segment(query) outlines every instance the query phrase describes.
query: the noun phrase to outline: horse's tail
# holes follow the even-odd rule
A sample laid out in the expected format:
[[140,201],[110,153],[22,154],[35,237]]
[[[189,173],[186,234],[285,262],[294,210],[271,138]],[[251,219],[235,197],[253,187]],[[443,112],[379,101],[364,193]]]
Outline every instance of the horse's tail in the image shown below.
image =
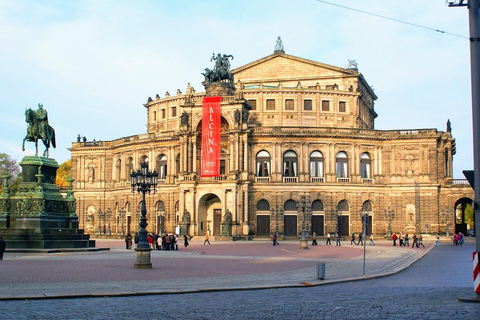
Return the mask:
[[49,126],[49,127],[51,134],[51,142],[53,147],[56,148],[56,144],[55,131],[53,128],[54,127]]

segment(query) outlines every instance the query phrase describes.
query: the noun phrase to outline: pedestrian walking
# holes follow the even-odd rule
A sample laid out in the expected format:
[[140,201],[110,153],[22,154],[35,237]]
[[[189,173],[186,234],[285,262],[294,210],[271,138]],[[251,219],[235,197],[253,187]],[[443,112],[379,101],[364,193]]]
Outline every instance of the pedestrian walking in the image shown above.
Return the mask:
[[167,234],[165,234],[165,242],[164,240],[165,246],[165,250],[170,251],[170,236]]
[[275,231],[272,236],[273,244],[273,246],[279,245],[278,241],[277,240],[277,234]]
[[174,235],[175,250],[178,251],[178,242],[179,238],[177,234]]
[[154,249],[153,245],[154,239],[152,235],[150,234],[148,234],[147,239],[150,249]]
[[370,236],[370,241],[369,245],[371,245],[375,246],[374,239],[374,237],[373,232]]
[[336,236],[336,246],[341,246],[341,237],[339,233],[337,231]]
[[453,239],[453,243],[457,246],[459,245],[459,234],[455,234]]
[[163,243],[163,237],[160,235],[158,235],[157,242],[157,250],[162,250],[163,245],[162,241]]
[[399,246],[404,246],[404,237],[402,232],[401,231],[398,238],[399,240]]
[[355,240],[355,236],[354,232],[352,232],[351,241],[351,245],[354,244],[356,244]]
[[138,247],[139,239],[139,234],[137,231],[134,236],[134,239],[135,247]]
[[458,239],[459,245],[464,246],[464,234],[461,232],[459,232],[459,241]]
[[362,246],[364,245],[363,241],[363,237],[361,231],[359,234],[359,239],[357,243],[358,246],[361,242]]
[[312,237],[312,246],[314,245],[318,245],[316,238],[316,232],[313,232]]
[[132,237],[130,233],[129,232],[125,238],[126,249],[131,249],[132,247]]
[[159,250],[158,249],[158,238],[159,236],[154,233],[153,234],[153,244],[154,248],[151,249]]
[[208,241],[208,245],[210,245],[209,237],[208,232],[209,231],[205,232],[205,239],[203,245],[205,245]]
[[184,235],[184,246],[186,250],[189,244],[188,240],[188,236],[186,235]]
[[412,248],[415,246],[418,248],[418,239],[415,233],[412,238],[413,239]]
[[392,238],[393,242],[393,246],[396,246],[397,236],[395,233],[393,233]]
[[436,235],[436,239],[435,246],[439,246],[439,241],[440,237],[438,233]]
[[418,238],[418,243],[417,247],[422,246],[424,249],[425,247],[423,244],[423,238],[421,234],[420,234]]
[[404,241],[404,245],[408,247],[409,245],[409,237],[408,232],[405,236]]
[[0,237],[0,260],[3,260],[3,256],[6,249],[6,244],[2,237]]
[[327,236],[326,245],[331,245],[331,238],[330,240],[331,236],[330,233],[327,233]]

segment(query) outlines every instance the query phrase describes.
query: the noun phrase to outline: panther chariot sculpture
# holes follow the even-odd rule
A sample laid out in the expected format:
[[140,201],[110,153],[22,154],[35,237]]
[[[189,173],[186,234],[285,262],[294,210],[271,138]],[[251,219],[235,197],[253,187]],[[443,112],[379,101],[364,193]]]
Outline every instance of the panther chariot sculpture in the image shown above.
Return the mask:
[[27,129],[27,133],[23,141],[22,150],[25,151],[25,141],[35,142],[36,152],[35,156],[38,156],[38,140],[42,140],[42,141],[46,148],[43,154],[43,157],[49,157],[49,150],[50,146],[56,147],[55,132],[54,128],[49,125],[48,120],[48,115],[47,111],[43,108],[43,104],[39,103],[38,105],[38,109],[35,111],[30,108],[25,111],[25,120],[28,125]]
[[214,68],[213,70],[206,68],[204,73],[201,74],[205,76],[205,81],[202,83],[205,85],[216,82],[224,82],[233,83],[233,75],[230,71],[230,63],[229,59],[231,58],[233,61],[233,56],[231,55],[222,54],[218,53],[216,56],[214,53],[210,61],[215,61]]

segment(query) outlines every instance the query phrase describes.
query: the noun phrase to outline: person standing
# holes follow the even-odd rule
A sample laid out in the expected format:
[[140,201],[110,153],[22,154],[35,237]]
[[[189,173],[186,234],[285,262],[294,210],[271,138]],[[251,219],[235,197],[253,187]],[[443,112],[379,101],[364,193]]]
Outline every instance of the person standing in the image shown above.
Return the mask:
[[438,233],[436,235],[436,239],[435,246],[439,246],[439,241],[440,237]]
[[402,232],[400,232],[399,237],[399,246],[404,246],[404,237]]
[[330,240],[331,236],[330,233],[327,233],[327,236],[326,245],[331,245],[331,238]]
[[277,240],[277,234],[275,231],[272,236],[273,244],[273,246],[279,245],[278,241]]
[[359,239],[357,243],[358,246],[361,242],[362,246],[364,245],[363,241],[363,237],[361,231],[359,234]]
[[125,239],[126,247],[126,249],[131,249],[132,247],[132,237],[130,233],[128,233]]
[[184,246],[186,250],[189,244],[188,240],[188,236],[186,235],[184,235]]
[[422,246],[424,249],[425,247],[423,244],[423,238],[421,234],[420,233],[418,240],[418,242],[417,247]]
[[162,245],[163,239],[164,238],[160,235],[158,235],[157,242],[157,250],[162,250],[163,244]]
[[418,240],[416,234],[414,234],[412,238],[413,239],[412,248],[415,246],[418,248]]
[[355,236],[354,232],[352,232],[351,241],[351,245],[354,244],[356,244],[355,240]]
[[393,233],[392,238],[393,242],[393,246],[396,246],[397,236],[395,233]]
[[374,237],[373,232],[370,236],[370,241],[369,245],[371,245],[375,246],[374,239]]
[[314,245],[318,245],[316,238],[316,232],[313,232],[312,237],[312,246]]
[[0,260],[3,260],[3,256],[6,249],[6,244],[2,237],[0,237]]
[[134,236],[134,239],[135,247],[138,247],[139,239],[139,234],[137,231]]
[[341,246],[341,237],[339,233],[337,231],[336,236],[336,246]]
[[404,245],[408,247],[409,245],[409,237],[408,232],[405,236],[404,241]]
[[208,241],[208,245],[210,245],[209,237],[208,232],[209,231],[205,232],[205,239],[203,245],[205,245]]

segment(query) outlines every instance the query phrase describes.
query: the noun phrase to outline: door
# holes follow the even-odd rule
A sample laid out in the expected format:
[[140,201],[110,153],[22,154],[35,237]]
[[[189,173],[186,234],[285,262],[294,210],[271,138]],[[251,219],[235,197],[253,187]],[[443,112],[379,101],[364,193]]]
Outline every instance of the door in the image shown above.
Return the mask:
[[340,236],[348,236],[349,234],[349,216],[339,216],[338,219],[338,227]]
[[373,217],[370,215],[368,215],[367,218],[367,222],[366,235],[369,236],[372,234],[373,226]]
[[257,236],[269,236],[270,234],[270,216],[268,215],[257,215]]
[[220,236],[220,232],[221,216],[221,209],[214,209],[214,217],[213,224],[214,222],[213,231],[213,235],[216,236]]
[[317,236],[323,236],[324,234],[324,216],[322,215],[314,215],[312,216],[311,225],[311,233],[312,235],[314,231],[315,232]]
[[165,217],[161,215],[158,215],[157,218],[157,234],[159,235],[163,235],[161,234],[165,233]]
[[284,236],[297,236],[297,216],[295,215],[285,215],[284,218]]
[[132,233],[131,229],[131,225],[132,217],[130,216],[125,217],[127,218],[126,221],[127,219],[126,224],[126,233],[129,234],[129,233],[131,234]]

